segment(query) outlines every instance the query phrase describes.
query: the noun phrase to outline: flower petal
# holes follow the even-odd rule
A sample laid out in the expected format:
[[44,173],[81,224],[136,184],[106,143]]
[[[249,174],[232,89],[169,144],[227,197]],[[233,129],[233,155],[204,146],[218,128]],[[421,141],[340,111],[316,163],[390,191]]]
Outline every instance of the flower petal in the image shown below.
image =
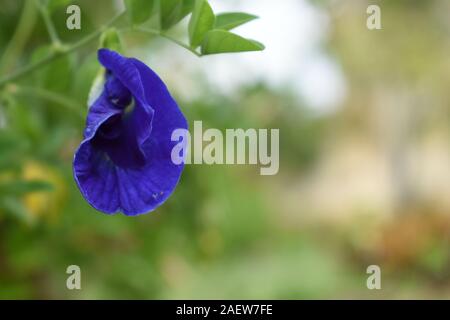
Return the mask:
[[84,138],[89,140],[93,138],[101,125],[113,116],[121,114],[121,110],[116,108],[107,100],[103,94],[94,102],[94,103],[89,109],[88,115],[86,121],[86,127],[84,131]]
[[[130,125],[135,127],[139,146],[150,136],[153,115],[154,111],[147,101],[144,92],[142,81],[140,77],[140,73],[132,62],[133,59],[124,57],[113,51],[106,49],[100,49],[98,52],[98,57],[103,66],[111,72],[131,93],[135,101],[135,107]],[[118,86],[114,85],[106,88],[111,90],[111,87],[117,88]]]
[[130,59],[138,69],[143,85],[147,102],[154,110],[152,133],[148,140],[142,145],[147,161],[146,166],[140,170],[117,168],[117,173],[120,189],[121,208],[125,214],[130,215],[151,211],[165,202],[173,192],[179,181],[184,165],[176,165],[172,162],[171,155],[172,149],[178,143],[171,140],[172,132],[177,129],[188,129],[187,121],[161,79],[148,67],[138,59]]
[[169,92],[166,86],[156,73],[142,62],[131,57],[131,60],[138,70],[143,83],[145,96],[148,103],[154,110],[154,119],[152,136],[155,140],[162,141],[166,144],[167,149],[171,150],[176,143],[171,141],[171,136],[174,130],[179,129],[188,129],[187,121],[177,104]]
[[116,52],[106,49],[99,49],[98,52],[98,58],[101,64],[108,70],[116,77],[117,77],[124,86],[127,87],[134,97],[142,102],[145,102],[144,92],[139,74],[137,70],[131,62],[131,59],[122,56]]
[[[172,162],[171,155],[172,149],[178,142],[171,141],[172,132],[177,129],[187,129],[187,121],[161,79],[149,68],[137,59],[127,58],[107,49],[101,49],[98,54],[100,62],[108,69],[108,77],[103,93],[89,110],[84,139],[75,155],[74,162],[74,173],[75,179],[85,199],[95,208],[106,213],[121,211],[127,215],[135,215],[151,211],[163,203],[172,193],[179,181],[184,164],[176,165]],[[129,113],[125,113],[123,103],[128,100],[128,89],[136,103],[134,109]]]
[[75,155],[74,164],[74,174],[77,184],[85,199],[95,208],[105,213],[111,214],[116,212],[120,209],[119,191],[117,185],[117,177],[115,173],[115,166],[106,157],[105,153],[92,147],[89,141],[84,141],[80,146]]

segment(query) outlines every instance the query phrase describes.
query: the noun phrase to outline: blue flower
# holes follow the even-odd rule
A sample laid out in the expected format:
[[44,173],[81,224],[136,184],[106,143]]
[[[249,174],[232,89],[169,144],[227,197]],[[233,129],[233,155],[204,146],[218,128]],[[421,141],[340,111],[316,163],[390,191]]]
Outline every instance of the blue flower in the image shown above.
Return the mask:
[[166,201],[173,192],[179,181],[184,164],[174,164],[171,158],[172,149],[178,142],[171,140],[172,132],[177,129],[187,129],[187,122],[175,101],[158,75],[138,59],[124,57],[113,51],[101,48],[98,52],[98,59],[106,69],[103,89],[100,95],[89,108],[83,140],[75,154],[73,168],[75,180],[83,196],[94,208],[108,214],[122,212],[126,215],[136,215],[152,211]]

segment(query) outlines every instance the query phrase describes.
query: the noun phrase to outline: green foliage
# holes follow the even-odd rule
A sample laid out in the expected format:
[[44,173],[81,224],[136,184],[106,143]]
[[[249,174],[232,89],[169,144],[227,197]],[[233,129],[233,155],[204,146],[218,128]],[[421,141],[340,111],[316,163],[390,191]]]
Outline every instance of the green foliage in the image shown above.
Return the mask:
[[43,2],[46,6],[49,12],[51,13],[60,8],[68,5],[71,3],[71,0],[38,0]]
[[[71,85],[71,77],[74,70],[74,56],[66,55],[45,66],[33,75],[39,84],[53,91],[60,92],[65,92]],[[37,48],[33,53],[30,60],[35,63],[52,54],[54,54],[57,49],[51,45],[45,45]],[[54,81],[54,78],[59,79],[58,81]]]
[[[0,47],[7,49],[10,45],[17,48],[4,72],[0,74],[0,242],[6,245],[0,247],[1,290],[0,298],[57,298],[73,298],[77,293],[65,290],[65,268],[70,264],[79,263],[90,279],[80,295],[87,297],[162,297],[167,287],[164,273],[170,268],[170,254],[181,252],[190,263],[211,259],[218,264],[222,254],[230,255],[252,246],[257,238],[263,238],[268,228],[267,211],[258,191],[242,196],[252,183],[247,183],[240,188],[232,188],[238,178],[230,174],[231,170],[194,170],[187,168],[177,192],[158,213],[134,219],[118,216],[107,217],[90,208],[80,194],[73,179],[72,168],[73,155],[82,138],[88,98],[94,99],[104,79],[104,68],[100,68],[96,53],[97,47],[106,47],[130,55],[127,49],[146,50],[155,36],[181,37],[183,31],[180,22],[184,18],[192,20],[190,33],[197,49],[172,37],[173,42],[200,55],[198,51],[208,32],[215,28],[215,15],[206,0],[201,6],[207,8],[208,22],[205,27],[202,12],[195,11],[195,0],[169,1],[153,1],[125,0],[126,12],[118,15],[113,6],[104,6],[104,2],[83,0],[75,2],[82,8],[82,30],[70,31],[65,28],[65,7],[74,2],[63,0],[41,0],[42,10],[54,25],[59,41],[49,41],[48,26],[36,8],[36,22],[28,19],[18,47],[13,36],[15,32],[24,2],[35,0],[9,1],[8,16],[0,14]],[[238,115],[230,101],[221,112],[207,114],[195,111],[189,115],[193,119],[203,117],[214,125],[219,125],[224,119],[220,116],[226,113],[229,126]],[[215,203],[219,205],[220,216],[200,213]],[[152,29],[152,36],[138,32],[139,28]],[[224,105],[214,104],[211,110],[220,110]],[[56,284],[56,288],[44,287],[50,282]],[[194,194],[199,195],[197,201],[192,201]],[[189,109],[197,109],[199,102]],[[187,103],[181,100],[180,105],[184,107]],[[41,281],[29,280],[37,278],[45,279]],[[215,174],[217,179],[208,179]],[[2,54],[0,64],[4,62]],[[233,203],[227,207],[230,199]]]
[[[103,25],[100,30],[95,30],[81,39],[70,44],[62,41],[59,32],[67,34],[67,30],[56,27],[52,20],[52,12],[68,4],[63,0],[50,0],[40,2],[39,10],[51,39],[51,45],[44,45],[31,56],[35,57],[30,64],[8,75],[0,76],[0,89],[9,82],[14,81],[48,65],[55,65],[59,60],[61,64],[53,70],[59,73],[70,72],[73,64],[71,60],[74,52],[79,50],[95,38],[101,37],[100,43],[105,47],[113,49],[120,49],[120,33],[127,30],[136,30],[163,37],[199,56],[203,54],[226,53],[263,50],[264,46],[256,41],[245,39],[237,35],[224,33],[216,30],[227,31],[255,19],[254,15],[243,13],[226,13],[215,15],[207,0],[124,0],[126,11],[119,14]],[[167,35],[166,31],[174,26],[191,13],[192,15],[189,24],[189,32],[190,45]],[[5,55],[0,63],[9,68],[17,62],[16,54],[10,49],[19,50],[26,39],[20,39],[19,43],[14,43],[8,46]],[[24,29],[23,34],[26,38],[31,34],[35,19],[22,19],[20,29]],[[115,30],[111,28],[127,13],[130,26]],[[149,24],[155,20],[159,22],[157,28],[140,28],[141,25]],[[68,85],[62,81],[56,84],[59,88]],[[70,79],[70,76],[61,76],[60,79]],[[201,52],[197,51],[198,46],[202,47]],[[61,56],[68,60],[63,61]],[[10,71],[5,66],[4,70]]]
[[13,195],[17,196],[19,195],[23,195],[27,193],[41,191],[46,191],[51,190],[52,186],[48,183],[43,181],[35,180],[26,181],[22,180],[15,180],[8,182],[0,182],[0,192],[2,196],[9,195]]
[[[22,152],[26,147],[26,142],[22,141],[17,133],[15,133],[2,129],[0,136],[0,173],[5,172],[17,172],[20,168],[20,161],[17,160],[22,156]],[[2,111],[2,117],[4,114]]]
[[0,199],[0,211],[4,212],[5,213],[9,216],[20,221],[20,222],[28,224],[31,222],[30,218],[30,214],[27,210],[23,203],[19,199],[12,197],[6,196],[2,196]]
[[[21,174],[24,163],[17,160],[31,153],[34,159],[55,160],[55,152],[64,147],[65,142],[73,134],[68,129],[67,123],[73,122],[78,127],[86,113],[85,105],[87,100],[94,100],[102,83],[104,70],[98,67],[94,54],[85,56],[75,54],[92,40],[98,39],[99,47],[111,49],[125,54],[122,39],[127,40],[123,31],[145,27],[151,34],[164,37],[200,56],[206,54],[263,50],[263,46],[255,41],[246,39],[227,31],[255,19],[255,16],[244,13],[225,13],[216,15],[207,0],[124,0],[128,22],[120,21],[125,12],[116,16],[97,30],[90,30],[95,24],[83,17],[85,28],[79,32],[84,36],[70,43],[66,40],[73,39],[64,28],[60,28],[52,19],[57,17],[54,13],[67,7],[71,2],[67,0],[37,0],[39,10],[34,10],[41,15],[40,27],[36,33],[44,36],[45,40],[34,38],[29,50],[20,57],[22,43],[27,43],[27,39],[18,39],[21,43],[2,43],[6,48],[9,46],[19,51],[4,58],[0,63],[11,65],[19,65],[19,60],[28,60],[29,64],[8,75],[2,74],[0,78],[0,125],[6,125],[6,130],[2,130],[0,142],[0,193],[1,211],[12,213],[16,217],[31,216],[20,198],[29,194],[48,192],[52,183],[35,179],[24,179]],[[189,45],[167,35],[166,31],[175,26],[183,19],[191,14],[188,27]],[[28,37],[32,34],[36,21],[28,19],[18,27],[22,31],[21,35]],[[13,26],[2,26],[9,33],[13,32]],[[38,169],[32,169],[46,172],[45,165]],[[14,83],[20,80],[25,80],[19,86]],[[0,43],[11,36],[0,38]],[[149,29],[156,23],[157,29]],[[47,43],[49,34],[52,43]],[[12,19],[7,23],[11,24],[16,20]],[[92,8],[96,8],[96,4],[90,4]]]
[[[388,218],[385,226],[372,214],[363,217],[363,221],[350,219],[353,209],[379,213],[357,193],[357,202],[352,204],[350,188],[339,190],[348,172],[355,172],[348,180],[359,179],[357,168],[340,171],[344,156],[364,155],[381,146],[378,138],[370,137],[370,148],[364,144],[366,133],[361,134],[362,120],[376,116],[380,123],[388,108],[378,109],[376,102],[382,103],[385,95],[391,103],[399,90],[402,101],[414,101],[407,93],[418,88],[418,106],[420,116],[412,112],[414,122],[428,118],[430,131],[421,126],[407,146],[424,153],[424,167],[442,157],[436,169],[448,158],[447,146],[449,109],[448,35],[443,27],[448,20],[438,3],[445,5],[448,1],[399,0],[385,3],[384,24],[389,32],[367,32],[359,10],[342,10],[332,19],[336,27],[323,47],[330,48],[343,70],[350,86],[345,108],[332,115],[310,113],[282,87],[276,90],[258,82],[225,96],[215,93],[207,79],[200,76],[192,80],[205,95],[195,99],[178,95],[176,86],[170,88],[189,120],[202,119],[208,128],[280,128],[280,175],[262,178],[254,166],[187,166],[173,196],[154,213],[134,218],[102,215],[90,207],[79,193],[72,176],[73,153],[81,140],[89,90],[95,77],[100,85],[104,77],[96,57],[98,46],[129,49],[155,61],[160,60],[158,48],[168,44],[162,41],[151,47],[156,35],[182,37],[187,31],[176,23],[194,11],[195,0],[183,1],[175,17],[162,31],[159,27],[160,9],[158,0],[151,11],[138,12],[149,16],[135,24],[125,17],[112,24],[98,25],[116,14],[114,6],[105,6],[108,0],[96,1],[42,0],[50,11],[57,10],[52,16],[64,46],[58,49],[51,45],[43,21],[26,19],[31,36],[20,39],[24,46],[14,54],[0,78],[0,299],[165,299],[228,299],[391,298],[449,298],[450,260],[448,211],[446,205],[430,198],[417,224],[397,224],[409,220],[417,209],[414,201],[397,220]],[[210,52],[243,50],[227,40],[232,28],[254,19],[243,13],[217,13],[215,25],[199,45]],[[0,14],[0,52],[6,52],[21,16],[24,1],[34,4],[34,0],[7,0]],[[367,262],[375,261],[382,266],[385,287],[377,293],[365,287]],[[66,30],[63,9],[70,3],[79,4],[82,9],[83,29],[75,32]],[[78,264],[82,270],[82,290],[66,290],[67,265]],[[2,83],[4,77],[61,52],[65,53],[24,75]],[[141,27],[156,27],[152,36],[133,31]],[[75,43],[89,37],[90,41],[68,52],[64,51]],[[244,39],[244,49],[262,48],[257,43]],[[178,79],[178,73],[165,70],[165,79]],[[335,206],[342,207],[345,220],[340,221]],[[55,194],[64,190],[67,196],[61,202]],[[332,219],[320,210],[331,207]],[[424,102],[431,102],[430,108],[420,108]],[[350,202],[349,212],[342,202]]]
[[151,16],[154,10],[155,5],[156,1],[154,0],[124,0],[127,11],[130,19],[132,23],[136,25],[141,24],[148,20]]
[[245,13],[239,12],[228,12],[230,13],[226,13],[218,14],[216,17],[215,29],[231,30],[237,27],[254,20],[258,18],[257,16]]
[[118,52],[122,52],[123,50],[121,41],[120,36],[116,29],[117,28],[109,28],[109,29],[102,33],[101,37],[100,38],[100,48],[107,48]]
[[159,5],[160,25],[163,30],[167,30],[175,25],[193,11],[194,5],[195,0],[159,0]]
[[214,27],[215,21],[215,17],[214,13],[209,4],[206,0],[196,0],[194,9],[189,25],[189,31],[190,43],[193,48],[198,47],[204,39],[208,31],[209,31]]
[[195,3],[195,0],[183,0],[181,15],[182,18],[186,17],[187,15],[193,11]]
[[164,31],[170,28],[182,19],[183,9],[183,0],[160,0],[159,7],[160,5],[160,19],[161,27]]
[[[264,50],[264,46],[257,41],[246,39],[231,33],[218,32],[219,30],[228,31],[258,18],[251,14],[240,12],[234,12],[220,13],[216,15],[207,0],[157,0],[153,1],[137,0],[125,0],[125,3],[131,23],[135,26],[146,24],[151,20],[154,15],[158,17],[160,31],[151,29],[151,33],[156,34],[160,34],[173,27],[189,14],[191,14],[188,27],[189,45],[185,45],[180,42],[165,35],[165,37],[189,49],[199,56],[204,55],[218,53],[231,53],[249,51],[259,51]],[[201,46],[201,53],[197,53],[196,49]]]
[[265,47],[260,43],[254,40],[247,39],[225,30],[213,30],[208,32],[204,41],[201,47],[201,54],[206,55],[224,53],[240,52],[251,51],[262,51]]

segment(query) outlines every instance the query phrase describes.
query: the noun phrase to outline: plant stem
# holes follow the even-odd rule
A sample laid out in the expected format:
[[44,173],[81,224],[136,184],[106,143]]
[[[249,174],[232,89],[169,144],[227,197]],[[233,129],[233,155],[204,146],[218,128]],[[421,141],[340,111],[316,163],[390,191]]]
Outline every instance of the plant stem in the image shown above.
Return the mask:
[[133,29],[128,29],[130,30],[134,30],[162,37],[184,48],[199,57],[201,57],[201,54],[195,50],[195,49],[184,43],[166,34],[165,33],[155,29],[146,28],[142,27],[138,27]]
[[61,42],[58,35],[56,31],[56,29],[52,21],[48,9],[47,11],[47,7],[43,6],[40,2],[40,0],[35,0],[43,19],[50,37],[51,41],[53,45],[57,46],[61,44]]
[[84,119],[85,115],[85,112],[83,112],[83,109],[79,103],[66,97],[66,96],[50,91],[40,88],[31,87],[27,86],[20,86],[12,84],[5,87],[14,93],[21,93],[25,95],[37,96],[42,98],[48,101],[53,102],[64,107],[70,111],[74,112],[80,119]]
[[75,51],[79,49],[90,42],[98,37],[105,30],[123,16],[124,16],[125,12],[116,15],[116,16],[98,30],[92,33],[81,40],[71,45],[67,46],[63,46],[56,51],[53,52],[46,57],[34,63],[28,65],[17,70],[11,74],[0,79],[0,88],[9,82],[17,80],[34,71],[44,66],[60,57]]
[[16,28],[7,47],[6,48],[0,62],[0,74],[3,74],[9,72],[9,70],[15,66],[17,60],[20,56],[21,52],[27,41],[30,35],[36,20],[37,13],[35,5],[32,1],[24,1],[24,6]]

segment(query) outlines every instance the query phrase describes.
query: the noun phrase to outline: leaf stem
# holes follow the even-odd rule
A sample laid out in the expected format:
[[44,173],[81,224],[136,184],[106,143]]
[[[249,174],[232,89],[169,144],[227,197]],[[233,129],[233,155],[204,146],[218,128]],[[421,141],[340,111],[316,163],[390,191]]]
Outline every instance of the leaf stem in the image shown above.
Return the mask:
[[35,6],[33,2],[29,1],[25,1],[17,26],[5,50],[0,62],[0,74],[8,73],[10,69],[14,68],[16,62],[20,56],[23,49],[33,29],[36,19],[37,15],[37,11]]
[[138,28],[133,28],[128,30],[134,30],[150,34],[157,36],[160,36],[180,46],[194,54],[198,57],[201,57],[201,54],[195,50],[195,49],[184,43],[170,36],[165,33],[158,30],[149,28],[141,27],[136,27]]
[[0,88],[11,81],[15,81],[55,60],[60,57],[75,51],[79,49],[98,37],[99,37],[101,33],[123,16],[126,12],[124,11],[113,18],[97,30],[79,41],[71,45],[65,46],[61,46],[51,53],[46,57],[38,61],[25,66],[17,70],[11,74],[4,77],[0,79]]
[[57,46],[61,44],[61,41],[56,31],[56,29],[52,21],[48,10],[46,6],[45,8],[40,1],[41,0],[35,0],[38,8],[40,12],[45,24],[50,37],[51,41],[54,46]]
[[38,88],[27,86],[21,86],[14,84],[9,84],[5,89],[9,91],[14,94],[21,94],[41,97],[42,98],[50,102],[53,102],[59,105],[63,106],[68,110],[73,112],[82,119],[84,120],[85,114],[81,105],[77,102],[63,95],[42,88]]

